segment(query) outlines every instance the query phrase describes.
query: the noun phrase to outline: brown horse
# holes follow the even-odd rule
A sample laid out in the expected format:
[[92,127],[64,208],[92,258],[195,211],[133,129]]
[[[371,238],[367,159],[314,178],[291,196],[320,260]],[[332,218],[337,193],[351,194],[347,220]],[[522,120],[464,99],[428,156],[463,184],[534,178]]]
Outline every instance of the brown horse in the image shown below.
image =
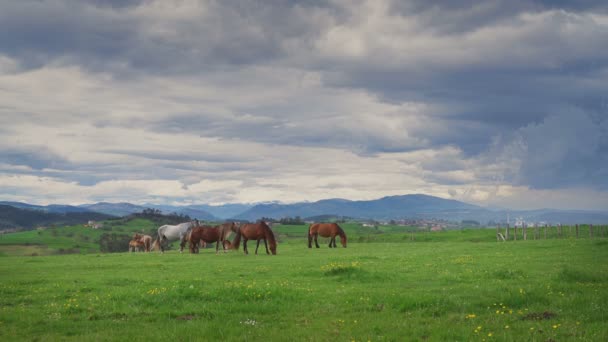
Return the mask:
[[151,251],[152,243],[152,237],[148,235],[144,235],[136,233],[135,233],[132,238],[133,240],[137,240],[143,243],[145,252],[149,252]]
[[139,240],[134,240],[136,239],[129,241],[129,252],[137,252],[142,251],[142,250],[144,247],[144,243]]
[[190,244],[190,253],[198,253],[198,245],[199,241],[203,243],[216,243],[216,255],[219,250],[219,244],[222,243],[223,250],[226,252],[226,246],[225,241],[227,241],[227,237],[234,231],[236,231],[236,225],[233,221],[216,226],[199,226],[192,229],[188,237]]
[[319,234],[323,237],[330,237],[329,248],[336,247],[335,239],[338,234],[340,237],[341,243],[343,247],[347,247],[347,239],[346,235],[343,230],[338,224],[334,223],[315,223],[310,225],[308,235],[308,247],[312,249],[312,243],[313,237],[316,247],[319,248],[319,245],[317,239]]
[[235,238],[233,242],[233,248],[238,250],[240,245],[241,237],[244,241],[243,243],[244,253],[248,255],[247,242],[249,240],[257,240],[257,244],[255,252],[256,256],[260,244],[260,240],[264,240],[264,242],[267,254],[271,254],[269,252],[267,241],[270,243],[270,250],[274,256],[276,253],[276,241],[273,233],[269,226],[263,221],[253,224],[243,224],[238,227]]

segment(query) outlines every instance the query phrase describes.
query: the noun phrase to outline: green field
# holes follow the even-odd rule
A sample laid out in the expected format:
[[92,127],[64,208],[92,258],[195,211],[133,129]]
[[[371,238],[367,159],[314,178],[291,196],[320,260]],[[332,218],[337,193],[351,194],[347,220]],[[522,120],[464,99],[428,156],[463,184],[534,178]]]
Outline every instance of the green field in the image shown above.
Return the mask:
[[[349,235],[349,248],[328,249],[326,243],[319,249],[308,249],[304,238],[305,226],[280,226],[275,228],[280,240],[277,256],[243,255],[241,250],[217,255],[210,248],[197,255],[177,253],[118,253],[106,254],[95,252],[93,242],[80,254],[40,256],[13,256],[5,250],[27,242],[27,234],[39,239],[31,247],[46,249],[75,247],[59,233],[55,246],[52,237],[32,232],[9,234],[3,237],[4,257],[0,257],[0,341],[40,340],[131,340],[314,341],[525,341],[607,341],[608,335],[608,239],[560,239],[496,242],[494,229],[482,229],[417,234],[414,241],[410,234],[393,227],[384,231],[346,223],[345,229]],[[146,224],[143,220],[114,228],[127,231]],[[82,228],[73,228],[72,238],[80,236]]]

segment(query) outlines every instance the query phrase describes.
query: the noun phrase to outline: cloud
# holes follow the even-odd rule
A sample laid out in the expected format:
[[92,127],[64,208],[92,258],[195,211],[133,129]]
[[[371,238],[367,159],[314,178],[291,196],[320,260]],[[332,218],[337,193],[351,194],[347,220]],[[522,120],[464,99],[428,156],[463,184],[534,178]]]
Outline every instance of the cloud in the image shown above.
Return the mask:
[[532,198],[590,195],[605,207],[608,141],[606,122],[608,83],[608,10],[603,2],[494,1],[490,2],[374,1],[291,1],[230,3],[213,1],[25,1],[0,4],[0,177],[13,180],[11,196],[29,198],[41,184],[58,194],[47,199],[67,202],[101,200],[215,202],[283,200],[288,202],[336,197],[363,199],[418,192],[488,204],[516,205],[528,191]]

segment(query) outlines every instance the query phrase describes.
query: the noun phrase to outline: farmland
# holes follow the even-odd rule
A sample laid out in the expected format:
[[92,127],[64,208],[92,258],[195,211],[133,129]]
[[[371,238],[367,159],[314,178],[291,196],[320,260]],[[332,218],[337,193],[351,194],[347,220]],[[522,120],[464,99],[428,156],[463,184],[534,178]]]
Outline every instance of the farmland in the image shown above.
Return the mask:
[[[218,255],[203,249],[199,255],[181,254],[173,250],[167,253],[100,253],[93,243],[100,232],[72,227],[55,235],[49,231],[8,234],[2,238],[4,256],[0,258],[0,340],[235,340],[401,341],[406,340],[515,341],[608,340],[608,249],[608,240],[570,237],[560,239],[496,242],[495,231],[487,229],[418,233],[413,241],[410,234],[395,227],[378,230],[348,223],[344,228],[349,236],[348,248],[329,249],[325,243],[320,249],[308,249],[304,238],[305,226],[282,226],[274,228],[279,236],[278,256],[243,255],[241,250]],[[35,247],[53,254],[52,250],[74,248],[75,240],[79,246],[81,254],[27,256]],[[150,222],[138,221],[111,228],[127,233],[146,226]]]

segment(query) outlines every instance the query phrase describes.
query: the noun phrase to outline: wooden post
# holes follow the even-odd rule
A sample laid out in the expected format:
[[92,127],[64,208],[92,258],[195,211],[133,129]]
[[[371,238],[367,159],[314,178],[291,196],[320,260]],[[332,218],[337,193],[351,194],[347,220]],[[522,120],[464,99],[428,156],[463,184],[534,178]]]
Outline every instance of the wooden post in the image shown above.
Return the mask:
[[497,242],[501,241],[500,240],[500,224],[497,224],[496,229],[496,234]]
[[524,223],[522,228],[523,232],[523,240],[526,241],[527,239],[527,223]]
[[517,241],[517,225],[514,225],[514,240]]
[[546,241],[547,237],[547,224],[545,224],[544,229],[544,238]]
[[559,234],[559,238],[563,238],[563,228],[561,223],[559,223],[558,226]]
[[578,240],[579,236],[579,224],[577,224],[575,225],[576,233],[576,237]]
[[506,224],[505,232],[505,236],[506,240],[509,240],[509,223]]
[[593,224],[590,224],[589,227],[589,236],[591,240],[593,237]]

